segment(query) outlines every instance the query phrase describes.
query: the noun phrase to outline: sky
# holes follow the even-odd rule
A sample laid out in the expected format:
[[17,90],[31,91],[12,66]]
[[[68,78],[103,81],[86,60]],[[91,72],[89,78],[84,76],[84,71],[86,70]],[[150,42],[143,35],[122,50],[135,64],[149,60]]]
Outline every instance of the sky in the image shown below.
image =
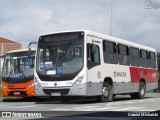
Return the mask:
[[[37,41],[40,35],[45,34],[51,33],[59,31],[78,30],[82,30],[82,29],[95,31],[104,34],[135,42],[144,45],[155,48],[159,53],[160,49],[160,4],[160,0],[0,0],[0,37],[2,37],[22,43],[23,47],[27,47],[29,42],[33,41]],[[112,18],[111,15],[111,7],[112,9]]]

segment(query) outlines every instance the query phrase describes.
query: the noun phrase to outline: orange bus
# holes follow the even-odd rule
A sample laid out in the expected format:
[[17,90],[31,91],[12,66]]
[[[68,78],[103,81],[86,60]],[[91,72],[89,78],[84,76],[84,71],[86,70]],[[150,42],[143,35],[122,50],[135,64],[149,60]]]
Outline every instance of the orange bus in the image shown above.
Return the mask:
[[34,80],[34,69],[35,53],[35,49],[31,49],[30,56],[29,58],[28,54],[29,55],[28,49],[18,49],[20,50],[16,50],[8,52],[5,56],[3,65],[2,74],[2,80],[1,85],[2,93],[3,97],[15,96],[24,97],[32,97],[36,95],[35,93]]

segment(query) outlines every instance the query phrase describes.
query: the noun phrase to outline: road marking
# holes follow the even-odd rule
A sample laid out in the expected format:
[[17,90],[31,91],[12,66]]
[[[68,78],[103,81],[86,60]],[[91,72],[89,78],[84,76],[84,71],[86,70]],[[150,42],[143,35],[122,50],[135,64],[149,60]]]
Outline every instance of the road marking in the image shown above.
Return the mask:
[[21,106],[17,106],[5,105],[7,107],[2,108],[5,109],[17,109],[15,108],[19,109],[17,108],[23,108],[34,107],[36,105],[29,105],[23,106],[25,105]]
[[110,105],[121,105],[132,104],[136,104],[148,102],[155,102],[160,101],[160,98],[150,98],[148,99],[141,99],[137,100],[139,99],[135,100],[127,101],[126,102],[122,101],[116,101],[114,102],[113,100],[113,104]]
[[30,105],[26,106],[7,106],[9,107],[18,109],[19,108],[23,108],[34,107],[34,105]]
[[[137,108],[137,107],[125,107],[115,111],[135,111],[135,110],[137,111],[137,110],[142,110],[142,111],[147,108],[146,107],[139,107]],[[143,110],[142,109],[143,109]]]
[[135,110],[137,111],[141,111],[145,112],[144,111],[150,112],[153,111],[151,112],[156,111],[158,110],[154,109],[155,110],[146,108],[144,108],[146,109]]
[[[52,111],[147,111],[155,111],[160,109],[160,107],[155,105],[159,104],[160,98],[147,98],[145,99],[138,99],[132,100],[116,101],[104,103],[79,104],[58,104],[57,106],[57,104],[53,102],[53,104],[46,104],[48,105],[41,103],[43,104],[36,104],[33,102],[21,102],[11,103],[13,102],[7,103],[1,103],[0,106],[1,110],[21,110],[25,111],[26,110],[34,110],[34,111],[38,110],[43,111],[47,110]],[[152,107],[148,104],[152,104],[152,102],[154,106]]]
[[117,109],[121,109],[121,107],[109,107],[103,108],[99,107],[101,108],[94,109],[94,111],[98,111],[96,110],[103,111],[116,111]]
[[0,105],[1,106],[9,106],[7,105]]
[[67,111],[99,111],[97,110],[102,111],[109,111],[113,109],[117,109],[121,107],[114,107],[110,108],[106,107],[107,108],[97,107],[87,106],[86,108],[82,107],[66,108],[57,108],[51,109],[49,110],[56,111],[60,111],[58,110]]
[[130,106],[132,107],[117,106],[116,107],[112,106],[108,107],[94,106],[89,106],[83,107],[85,106],[80,106],[78,107],[77,105],[76,107],[68,108],[57,108],[51,109],[49,110],[56,111],[62,111],[60,110],[65,111],[147,111],[145,110],[149,111],[147,110],[152,111],[156,111],[152,109],[148,109],[147,107],[136,107]]

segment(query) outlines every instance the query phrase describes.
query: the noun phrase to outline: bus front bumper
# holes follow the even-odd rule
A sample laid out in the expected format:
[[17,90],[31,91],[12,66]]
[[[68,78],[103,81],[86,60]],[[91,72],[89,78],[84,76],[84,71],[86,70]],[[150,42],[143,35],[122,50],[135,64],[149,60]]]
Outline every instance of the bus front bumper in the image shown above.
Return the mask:
[[38,86],[34,87],[37,89],[35,89],[36,93],[36,96],[78,96],[76,95],[81,96],[87,96],[87,85],[89,84],[85,83],[77,86],[63,87],[44,87]]
[[27,96],[35,96],[36,95],[35,92],[35,87],[31,87],[33,88],[18,89],[14,89],[2,88],[2,93],[3,97],[14,96],[22,97]]

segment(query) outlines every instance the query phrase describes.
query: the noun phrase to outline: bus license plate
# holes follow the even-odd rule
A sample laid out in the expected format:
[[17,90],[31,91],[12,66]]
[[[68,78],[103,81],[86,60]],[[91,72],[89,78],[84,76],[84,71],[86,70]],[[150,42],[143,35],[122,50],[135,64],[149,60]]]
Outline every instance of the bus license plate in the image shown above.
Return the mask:
[[52,91],[51,96],[60,96],[61,95],[60,92],[53,92]]
[[14,95],[20,95],[20,92],[14,92]]

